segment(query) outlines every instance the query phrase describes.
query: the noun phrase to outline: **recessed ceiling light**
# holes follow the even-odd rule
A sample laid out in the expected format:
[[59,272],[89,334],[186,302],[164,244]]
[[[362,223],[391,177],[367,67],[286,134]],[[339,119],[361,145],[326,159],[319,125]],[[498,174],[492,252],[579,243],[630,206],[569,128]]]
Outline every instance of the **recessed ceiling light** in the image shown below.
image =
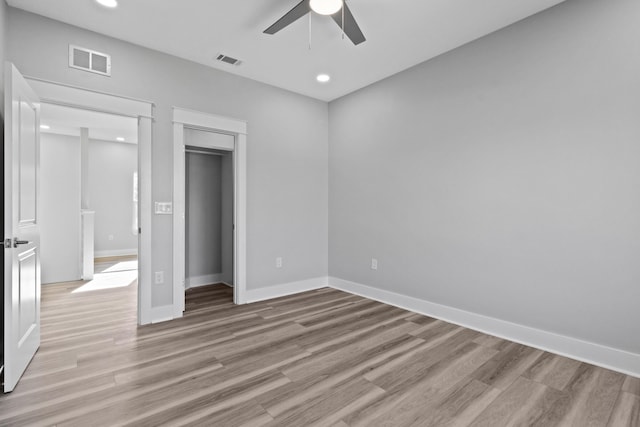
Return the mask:
[[41,124],[40,127],[40,129],[45,130],[51,129],[50,128],[50,126],[45,124]]
[[331,77],[327,74],[318,74],[316,78],[318,82],[322,83],[326,83],[330,81]]
[[103,6],[110,8],[114,8],[118,6],[117,0],[96,0],[97,2]]
[[125,140],[125,138],[123,137],[117,137],[116,140],[120,142],[124,142]]
[[322,15],[331,15],[338,12],[342,8],[343,4],[343,0],[310,0],[310,8],[315,12]]

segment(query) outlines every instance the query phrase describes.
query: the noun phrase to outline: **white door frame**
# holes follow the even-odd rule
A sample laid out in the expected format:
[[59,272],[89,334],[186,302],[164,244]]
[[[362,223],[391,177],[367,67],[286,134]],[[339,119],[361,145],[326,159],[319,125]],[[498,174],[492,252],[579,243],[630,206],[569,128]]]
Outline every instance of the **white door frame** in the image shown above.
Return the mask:
[[[185,152],[184,127],[233,135],[235,140],[233,150],[234,196],[234,231],[233,235],[234,249],[233,265],[234,287],[234,304],[246,304],[246,153],[247,125],[245,121],[199,112],[173,106],[174,150],[174,178],[173,201],[174,205],[173,226],[174,243],[173,248],[173,279],[174,289],[173,300],[174,318],[182,317],[184,309],[185,277]],[[206,148],[220,148],[228,150],[228,147],[212,146]]]
[[40,98],[42,103],[46,103],[136,118],[138,122],[138,193],[139,215],[138,280],[138,323],[142,325],[151,323],[151,292],[152,262],[151,225],[152,221],[151,184],[152,171],[151,166],[152,128],[154,103],[127,97],[45,80],[33,77],[25,76],[25,78]]

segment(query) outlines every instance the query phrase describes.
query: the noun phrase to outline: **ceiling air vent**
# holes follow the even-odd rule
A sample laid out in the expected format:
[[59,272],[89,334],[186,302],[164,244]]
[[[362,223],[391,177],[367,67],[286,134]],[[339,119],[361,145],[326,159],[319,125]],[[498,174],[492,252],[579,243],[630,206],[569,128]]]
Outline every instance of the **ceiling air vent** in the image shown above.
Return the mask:
[[223,62],[228,64],[237,66],[241,64],[241,61],[237,59],[223,54],[219,54],[216,59],[219,61]]
[[79,69],[107,76],[111,76],[111,56],[103,53],[73,45],[69,45],[69,66],[73,68]]

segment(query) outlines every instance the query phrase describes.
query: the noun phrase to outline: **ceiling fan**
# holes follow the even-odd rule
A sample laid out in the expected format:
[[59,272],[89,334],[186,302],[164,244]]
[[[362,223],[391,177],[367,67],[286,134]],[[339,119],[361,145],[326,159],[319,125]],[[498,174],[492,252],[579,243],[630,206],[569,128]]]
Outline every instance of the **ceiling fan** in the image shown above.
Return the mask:
[[349,8],[344,0],[303,0],[263,32],[267,34],[274,34],[281,30],[312,11],[321,15],[330,15],[337,24],[356,46],[366,40],[363,34],[355,20]]

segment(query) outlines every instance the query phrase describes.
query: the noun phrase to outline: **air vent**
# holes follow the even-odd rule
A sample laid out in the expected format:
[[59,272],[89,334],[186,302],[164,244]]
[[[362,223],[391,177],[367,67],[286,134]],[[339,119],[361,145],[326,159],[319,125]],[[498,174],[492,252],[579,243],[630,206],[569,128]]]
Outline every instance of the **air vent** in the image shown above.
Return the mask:
[[103,53],[73,45],[69,45],[69,67],[83,70],[107,76],[111,76],[111,56]]
[[241,61],[237,59],[223,54],[219,54],[216,59],[219,61],[232,65],[237,66],[241,64]]

